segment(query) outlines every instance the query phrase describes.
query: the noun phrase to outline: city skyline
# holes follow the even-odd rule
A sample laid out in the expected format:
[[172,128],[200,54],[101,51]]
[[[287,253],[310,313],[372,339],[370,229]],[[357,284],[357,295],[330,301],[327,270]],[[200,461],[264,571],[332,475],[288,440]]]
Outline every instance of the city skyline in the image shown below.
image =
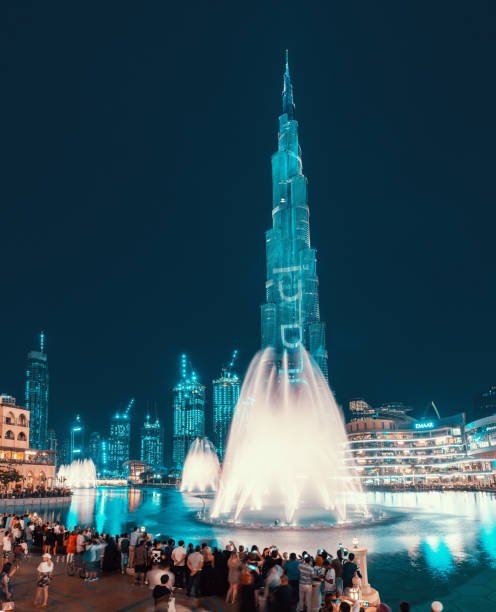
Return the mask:
[[[219,43],[206,49],[205,72],[196,70],[204,48],[197,26],[164,36],[165,15],[135,20],[136,39],[117,31],[113,49],[107,48],[106,28],[87,22],[68,37],[53,9],[34,9],[27,22],[12,8],[9,69],[6,84],[9,121],[4,142],[9,151],[3,200],[9,203],[5,218],[6,285],[16,298],[3,304],[0,332],[4,352],[0,364],[1,390],[22,399],[25,357],[39,328],[46,330],[50,356],[50,427],[83,412],[93,430],[101,413],[107,418],[123,398],[154,399],[164,411],[170,406],[177,354],[189,353],[203,381],[212,381],[231,346],[240,347],[240,375],[258,347],[258,305],[263,302],[264,232],[270,221],[270,155],[274,149],[273,116],[278,112],[282,53],[288,47],[297,83],[306,171],[311,178],[312,239],[318,247],[322,317],[328,324],[329,380],[343,406],[351,397],[364,397],[374,405],[393,399],[420,407],[433,398],[442,413],[454,413],[471,407],[474,396],[493,385],[494,344],[491,234],[494,187],[491,177],[494,92],[489,82],[488,44],[493,20],[480,8],[467,23],[460,3],[452,4],[449,20],[438,6],[427,21],[420,10],[363,7],[358,15],[348,7],[330,7],[318,23],[304,13],[305,37],[287,13],[263,20],[271,33],[255,51],[250,31],[259,31],[252,16],[241,26],[244,36],[226,40],[226,20],[213,27]],[[76,50],[86,48],[87,32],[93,32],[94,46],[83,58]],[[210,144],[209,156],[197,156],[199,142]],[[112,23],[113,15],[104,7],[101,24]],[[199,103],[198,91],[209,92]]]

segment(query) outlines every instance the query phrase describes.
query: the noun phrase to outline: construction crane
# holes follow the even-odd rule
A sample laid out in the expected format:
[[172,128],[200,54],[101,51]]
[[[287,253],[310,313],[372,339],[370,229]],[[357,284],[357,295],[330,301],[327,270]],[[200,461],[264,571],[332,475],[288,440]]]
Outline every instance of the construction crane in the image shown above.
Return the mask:
[[124,416],[128,417],[130,414],[130,412],[135,402],[135,398],[131,398],[131,399],[127,405],[125,410],[124,412]]
[[227,367],[223,369],[226,371],[224,372],[231,374],[232,372],[239,353],[238,349],[234,349],[231,359]]

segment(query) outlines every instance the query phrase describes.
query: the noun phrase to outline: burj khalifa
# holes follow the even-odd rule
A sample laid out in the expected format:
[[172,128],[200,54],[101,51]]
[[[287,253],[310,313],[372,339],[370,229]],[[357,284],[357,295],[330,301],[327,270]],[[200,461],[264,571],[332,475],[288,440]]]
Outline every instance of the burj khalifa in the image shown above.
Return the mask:
[[278,148],[272,156],[272,228],[266,232],[266,302],[261,307],[262,348],[273,347],[282,368],[284,352],[288,357],[286,366],[291,377],[297,377],[301,366],[301,346],[305,347],[320,368],[327,380],[328,373],[325,324],[320,317],[316,250],[311,247],[310,234],[307,179],[303,173],[298,133],[298,123],[295,118],[295,107],[287,51],[282,96],[282,113],[279,117]]

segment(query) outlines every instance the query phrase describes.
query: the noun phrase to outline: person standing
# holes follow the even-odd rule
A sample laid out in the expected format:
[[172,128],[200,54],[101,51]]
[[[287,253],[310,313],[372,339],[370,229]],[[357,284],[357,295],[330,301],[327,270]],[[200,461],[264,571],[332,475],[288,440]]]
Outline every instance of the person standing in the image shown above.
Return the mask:
[[134,552],[139,539],[140,533],[139,535],[138,527],[135,527],[132,532],[130,538],[129,553],[128,566],[130,567],[134,567]]
[[49,553],[44,553],[42,557],[42,561],[37,568],[38,575],[36,596],[34,601],[35,607],[41,601],[41,607],[46,608],[48,603],[48,592],[54,566]]
[[304,556],[303,562],[299,566],[300,577],[299,580],[299,595],[298,612],[303,612],[304,609],[307,612],[311,612],[312,596],[312,590],[313,570],[311,557],[308,554]]
[[353,579],[356,574],[361,579],[362,577],[357,565],[354,561],[355,557],[354,553],[349,553],[348,559],[343,566],[343,583],[344,589],[349,589],[353,587]]
[[190,573],[187,588],[187,595],[193,597],[197,597],[199,594],[200,579],[204,561],[200,546],[196,546],[195,551],[188,556],[187,561],[187,566]]
[[135,580],[134,584],[136,585],[140,584],[140,577],[141,579],[141,584],[144,584],[145,580],[145,575],[147,567],[147,550],[142,539],[137,544],[134,551],[134,556],[133,560],[135,573]]
[[13,601],[12,578],[15,573],[17,568],[12,566],[11,562],[7,562],[3,567],[0,576],[1,588],[2,600],[8,602]]
[[118,546],[121,558],[121,573],[124,574],[128,565],[129,559],[130,542],[128,534],[122,534],[119,540]]
[[229,587],[226,596],[226,602],[229,603],[234,604],[237,598],[237,594],[239,586],[241,569],[241,565],[239,557],[237,551],[233,550],[231,553],[227,563],[228,569],[228,579]]
[[343,565],[341,560],[338,555],[338,557],[333,558],[331,562],[331,566],[334,570],[335,574],[336,586],[336,592],[339,598],[343,593]]
[[296,554],[293,552],[289,554],[289,559],[284,562],[284,569],[287,575],[290,586],[292,590],[293,603],[298,603],[299,593],[299,582],[300,574],[299,569],[300,563],[297,558]]
[[176,588],[182,589],[184,586],[184,579],[186,556],[186,551],[183,540],[179,540],[178,546],[174,548],[172,552],[171,557],[173,564],[173,571],[175,575],[175,582]]

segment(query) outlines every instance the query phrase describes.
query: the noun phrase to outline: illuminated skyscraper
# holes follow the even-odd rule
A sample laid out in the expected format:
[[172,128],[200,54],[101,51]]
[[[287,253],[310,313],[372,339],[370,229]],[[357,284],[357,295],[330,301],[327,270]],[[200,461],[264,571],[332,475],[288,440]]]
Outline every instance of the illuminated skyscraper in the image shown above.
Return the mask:
[[222,369],[222,373],[220,377],[212,381],[213,389],[213,434],[214,444],[221,461],[223,460],[230,426],[236,405],[239,398],[240,390],[240,380],[238,375],[234,371],[234,366],[238,352],[234,351],[232,359],[228,366]]
[[141,440],[140,457],[141,461],[153,468],[163,465],[163,449],[162,430],[160,422],[157,417],[154,422],[150,420],[150,416],[148,414],[141,429]]
[[85,442],[85,436],[84,425],[79,414],[78,414],[73,422],[70,427],[70,461],[84,458]]
[[115,413],[111,418],[110,429],[110,434],[108,444],[108,470],[111,475],[118,476],[123,475],[123,462],[130,460],[130,425],[131,409],[134,403],[133,397],[124,411]]
[[44,348],[44,332],[40,332],[40,345],[39,350],[33,350],[28,353],[28,360],[26,372],[25,395],[25,406],[30,412],[30,447],[45,450],[47,443],[48,409],[49,391],[49,377],[47,357]]
[[92,432],[89,436],[87,450],[87,454],[88,458],[92,459],[95,465],[98,474],[103,474],[107,467],[108,444],[107,440],[103,438],[99,432]]
[[174,415],[173,438],[173,462],[178,467],[182,467],[190,445],[197,436],[203,437],[205,426],[205,386],[200,383],[197,374],[192,368],[187,356],[182,354],[180,365],[180,380],[174,388]]
[[328,375],[325,325],[320,318],[316,250],[311,247],[307,187],[307,179],[302,171],[302,163],[292,86],[287,53],[283,84],[282,103],[282,113],[279,118],[278,149],[272,156],[272,213],[273,227],[266,232],[266,258],[267,264],[266,303],[261,306],[262,330],[262,348],[273,347],[279,358],[285,350],[289,356],[288,368],[291,373],[297,373],[300,368],[299,348],[302,344],[310,353],[320,367],[324,375]]

